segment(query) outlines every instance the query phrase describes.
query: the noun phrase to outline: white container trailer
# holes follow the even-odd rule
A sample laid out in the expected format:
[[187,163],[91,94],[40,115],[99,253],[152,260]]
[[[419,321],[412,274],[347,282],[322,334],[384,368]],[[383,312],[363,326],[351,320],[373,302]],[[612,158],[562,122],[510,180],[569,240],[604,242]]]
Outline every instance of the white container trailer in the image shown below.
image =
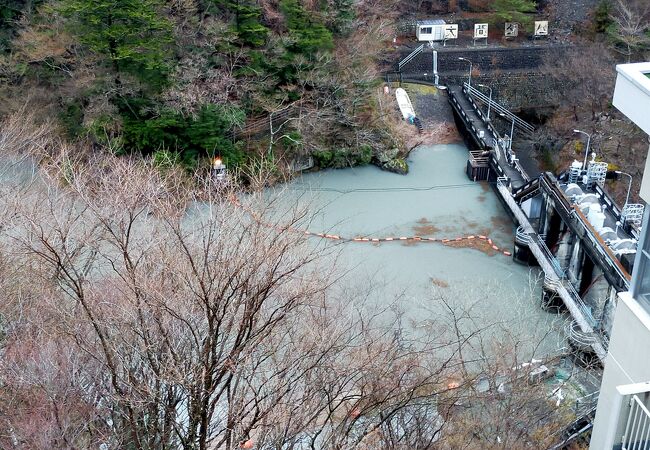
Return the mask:
[[433,20],[428,20],[418,21],[416,27],[416,36],[419,41],[443,41],[445,38],[445,21],[441,19],[437,19]]

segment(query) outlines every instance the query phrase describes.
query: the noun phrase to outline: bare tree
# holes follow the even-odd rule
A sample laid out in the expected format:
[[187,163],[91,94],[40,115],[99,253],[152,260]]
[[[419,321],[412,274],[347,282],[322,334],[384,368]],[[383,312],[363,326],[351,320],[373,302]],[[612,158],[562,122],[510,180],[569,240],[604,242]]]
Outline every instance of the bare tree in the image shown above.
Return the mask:
[[[393,305],[371,309],[362,298],[374,294],[361,285],[361,291],[340,288],[336,247],[307,242],[302,230],[310,219],[303,208],[276,202],[261,193],[242,195],[228,186],[218,189],[207,180],[190,180],[173,171],[157,172],[149,162],[94,154],[79,161],[65,148],[59,153],[49,150],[33,182],[23,184],[22,190],[2,191],[3,224],[0,286],[6,299],[0,306],[4,332],[0,361],[0,445],[7,448],[95,448],[104,442],[110,448],[173,449],[294,448],[425,448],[450,442],[446,427],[462,428],[456,408],[476,394],[476,383],[484,370],[477,362],[489,361],[494,323],[482,324],[478,317],[459,306],[440,302],[446,313],[422,326],[393,311]],[[503,347],[518,351],[514,340]]]
[[613,32],[613,36],[620,45],[615,48],[625,55],[629,64],[634,53],[650,45],[650,6],[647,1],[641,0],[616,0],[612,18],[614,22],[615,28]]

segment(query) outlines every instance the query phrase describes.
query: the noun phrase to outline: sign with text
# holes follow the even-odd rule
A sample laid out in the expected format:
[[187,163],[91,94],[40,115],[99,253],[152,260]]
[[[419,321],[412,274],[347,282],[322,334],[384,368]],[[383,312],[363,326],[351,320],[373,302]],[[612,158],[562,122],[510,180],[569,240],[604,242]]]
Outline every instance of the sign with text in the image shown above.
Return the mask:
[[548,21],[535,21],[535,28],[534,35],[537,36],[547,36],[549,28],[548,27]]
[[518,35],[518,30],[519,24],[515,22],[506,22],[505,25],[505,37],[517,37]]
[[475,24],[474,27],[474,39],[478,39],[487,38],[488,36],[488,24],[486,23],[482,23],[480,24]]
[[444,38],[445,40],[450,39],[457,39],[458,37],[458,25],[456,24],[448,24],[444,26]]

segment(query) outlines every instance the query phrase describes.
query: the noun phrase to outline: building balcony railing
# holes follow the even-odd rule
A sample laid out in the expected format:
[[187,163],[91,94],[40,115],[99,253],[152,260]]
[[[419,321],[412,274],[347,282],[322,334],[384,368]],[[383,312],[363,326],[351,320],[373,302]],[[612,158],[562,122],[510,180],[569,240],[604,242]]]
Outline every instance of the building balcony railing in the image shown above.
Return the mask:
[[616,387],[616,397],[609,418],[609,428],[604,448],[618,450],[650,450],[650,382],[624,385]]
[[646,450],[650,449],[650,412],[639,395],[631,395],[629,401],[629,409],[625,426],[621,441],[621,450]]

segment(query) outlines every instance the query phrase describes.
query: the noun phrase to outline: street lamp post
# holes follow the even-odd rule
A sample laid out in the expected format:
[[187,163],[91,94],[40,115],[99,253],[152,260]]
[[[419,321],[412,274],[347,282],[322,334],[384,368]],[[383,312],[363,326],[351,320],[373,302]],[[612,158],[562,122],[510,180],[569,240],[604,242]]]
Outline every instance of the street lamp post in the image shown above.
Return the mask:
[[472,68],[473,66],[471,61],[465,58],[461,57],[458,58],[458,59],[469,63],[469,70],[468,85],[471,89],[471,84]]
[[514,129],[515,125],[514,116],[512,119],[511,130],[509,148],[509,150],[512,151],[512,142],[514,134]]
[[583,170],[586,170],[587,161],[587,157],[589,153],[591,136],[590,134],[580,130],[574,129],[573,131],[574,133],[578,133],[586,135],[588,139],[587,141],[587,145],[585,151],[585,155],[583,165]]
[[618,175],[624,175],[628,177],[629,177],[629,181],[626,198],[625,203],[623,207],[624,210],[629,201],[629,198],[632,185],[632,177],[630,174],[620,171],[616,171],[614,172]]
[[477,85],[480,87],[487,88],[489,89],[489,98],[488,105],[487,118],[488,122],[490,120],[490,116],[492,99],[492,95],[493,89],[489,86],[484,85],[482,84]]

